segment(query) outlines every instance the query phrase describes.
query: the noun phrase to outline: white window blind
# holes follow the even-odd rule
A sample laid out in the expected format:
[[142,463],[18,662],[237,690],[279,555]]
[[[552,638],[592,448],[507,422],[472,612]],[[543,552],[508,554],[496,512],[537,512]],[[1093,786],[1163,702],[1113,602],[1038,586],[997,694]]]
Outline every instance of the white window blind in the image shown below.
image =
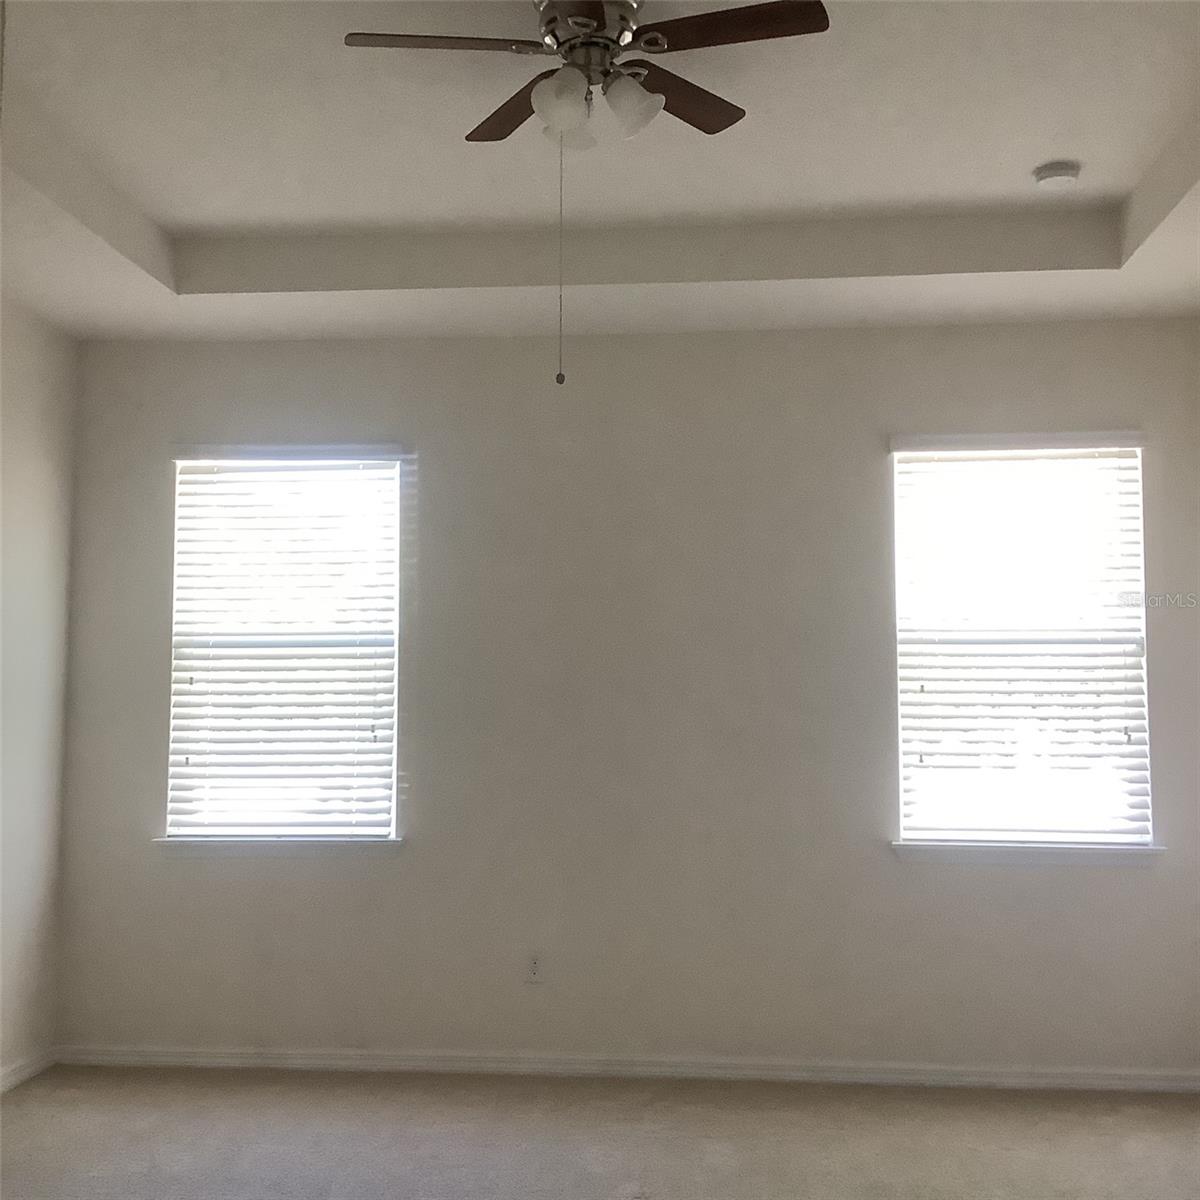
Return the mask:
[[415,459],[393,457],[376,459],[283,459],[185,460],[176,463],[175,549],[167,837],[388,838],[394,834],[397,790],[397,683],[401,612],[402,548]]
[[894,453],[902,840],[1140,844],[1152,841],[1145,659],[1141,455],[1137,447]]

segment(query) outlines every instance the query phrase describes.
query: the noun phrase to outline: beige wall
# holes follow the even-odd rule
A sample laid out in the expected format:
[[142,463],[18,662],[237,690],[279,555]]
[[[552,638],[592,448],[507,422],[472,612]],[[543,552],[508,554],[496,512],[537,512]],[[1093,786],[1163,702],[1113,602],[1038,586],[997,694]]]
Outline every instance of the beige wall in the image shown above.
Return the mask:
[[15,1082],[47,1056],[54,1034],[55,891],[57,884],[66,632],[71,462],[70,419],[76,381],[76,355],[72,342],[5,300],[0,326],[0,363],[2,367],[2,676],[0,747],[0,834],[2,838],[2,1032],[0,1054],[5,1085]]
[[[568,385],[555,388],[553,345],[519,340],[196,345],[104,344],[88,348],[81,433],[67,834],[68,971],[63,1041],[87,1049],[366,1051],[578,1055],[1165,1070],[1200,1067],[1198,740],[1200,685],[1199,613],[1155,608],[1149,615],[1156,826],[1168,852],[1148,868],[902,863],[888,846],[897,806],[888,434],[1144,428],[1150,590],[1199,591],[1200,433],[1197,324],[1167,322],[582,340],[567,346]],[[414,446],[421,458],[419,598],[406,677],[411,787],[404,847],[195,854],[151,843],[164,824],[173,448],[186,443],[372,442]],[[542,954],[544,984],[523,983],[527,954]]]

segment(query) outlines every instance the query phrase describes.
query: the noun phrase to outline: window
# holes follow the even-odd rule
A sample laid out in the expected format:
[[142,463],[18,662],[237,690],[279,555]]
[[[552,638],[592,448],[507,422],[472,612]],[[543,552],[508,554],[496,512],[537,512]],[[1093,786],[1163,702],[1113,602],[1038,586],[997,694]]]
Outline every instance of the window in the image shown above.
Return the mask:
[[1107,444],[995,450],[897,450],[894,454],[897,631],[901,787],[901,840],[1140,845],[1152,842],[1144,630],[1141,452],[1108,436]]
[[393,838],[400,777],[397,768],[397,687],[406,533],[415,469],[411,456],[367,458],[280,458],[190,459],[177,462],[167,838]]

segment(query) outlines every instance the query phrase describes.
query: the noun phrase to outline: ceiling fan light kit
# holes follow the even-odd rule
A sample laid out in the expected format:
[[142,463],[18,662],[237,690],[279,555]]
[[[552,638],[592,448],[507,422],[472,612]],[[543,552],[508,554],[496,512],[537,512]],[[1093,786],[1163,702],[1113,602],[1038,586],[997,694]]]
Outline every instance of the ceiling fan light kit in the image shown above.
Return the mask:
[[531,104],[534,112],[543,122],[547,130],[557,136],[574,130],[585,123],[589,115],[588,106],[589,83],[586,76],[576,67],[566,66],[538,81],[531,92]]
[[568,151],[577,152],[590,150],[599,144],[599,139],[585,125],[560,133],[547,126],[543,130],[544,137],[552,144]]
[[665,96],[648,91],[644,86],[631,76],[615,70],[603,83],[603,92],[610,109],[616,117],[626,138],[634,136],[649,124],[665,107]]

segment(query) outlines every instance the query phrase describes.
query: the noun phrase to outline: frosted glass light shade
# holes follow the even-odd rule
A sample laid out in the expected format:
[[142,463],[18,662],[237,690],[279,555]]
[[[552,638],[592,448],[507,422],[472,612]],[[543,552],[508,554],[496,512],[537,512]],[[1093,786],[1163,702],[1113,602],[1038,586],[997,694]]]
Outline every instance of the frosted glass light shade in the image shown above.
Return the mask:
[[557,135],[579,127],[587,119],[587,77],[575,67],[565,66],[548,78],[540,81],[532,90],[531,101],[534,111],[548,129]]
[[626,75],[619,75],[610,82],[605,94],[609,107],[617,118],[625,137],[632,137],[647,125],[664,107],[665,97],[648,91],[634,79]]
[[592,148],[599,144],[599,139],[584,125],[560,133],[548,127],[543,130],[544,136],[557,147],[561,138],[563,149],[570,151],[584,151]]

